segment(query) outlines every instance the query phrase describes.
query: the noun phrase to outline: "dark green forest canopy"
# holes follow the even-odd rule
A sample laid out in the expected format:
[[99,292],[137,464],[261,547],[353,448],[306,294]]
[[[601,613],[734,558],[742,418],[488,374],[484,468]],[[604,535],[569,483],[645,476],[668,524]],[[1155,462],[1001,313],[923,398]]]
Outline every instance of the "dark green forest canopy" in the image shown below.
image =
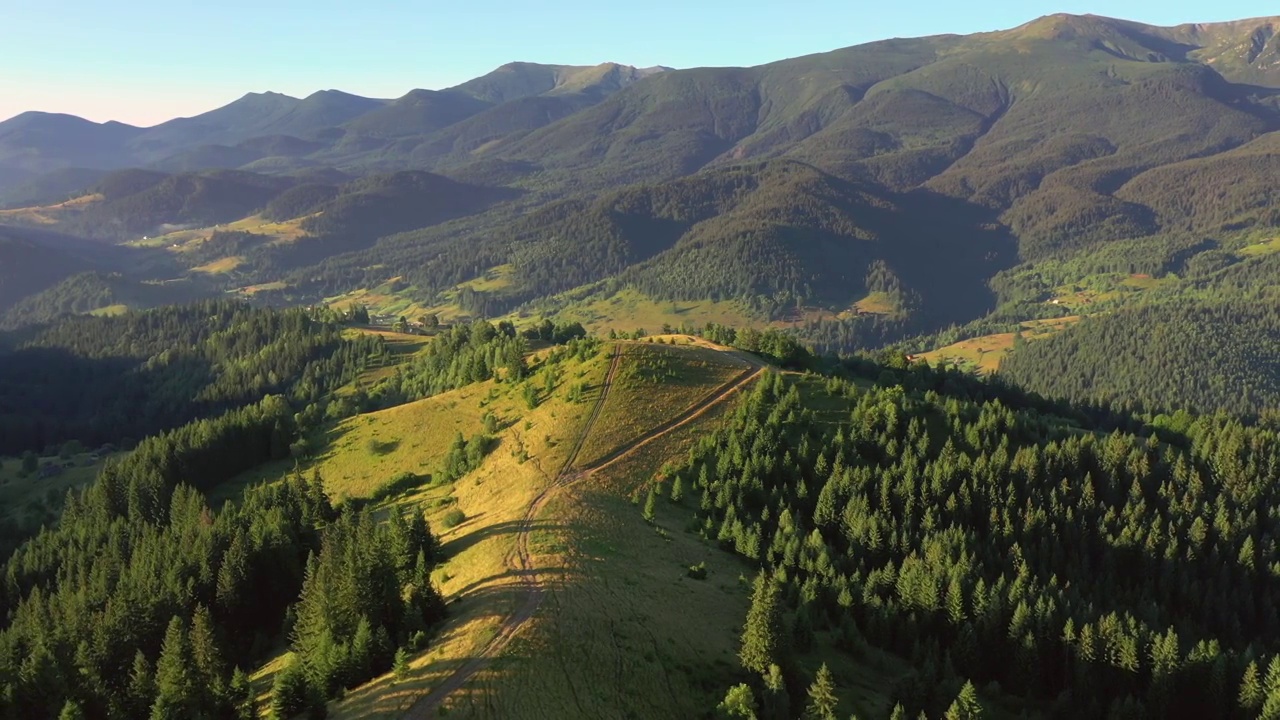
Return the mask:
[[228,301],[209,301],[111,317],[66,317],[46,326],[0,335],[0,451],[11,454],[77,439],[88,446],[140,437],[255,400],[269,393],[284,393],[303,406],[351,379],[384,350],[381,340],[373,336],[344,339],[340,325],[318,319],[303,309],[276,311]]
[[[225,257],[237,258],[235,270],[191,283],[204,293],[282,281],[284,288],[262,294],[272,302],[300,304],[392,284],[393,295],[427,306],[452,304],[472,317],[548,311],[634,289],[659,303],[731,302],[755,323],[786,322],[820,352],[878,348],[896,342],[1056,316],[1046,301],[1055,288],[1106,272],[1195,279],[1243,262],[1237,239],[1265,245],[1280,224],[1274,187],[1280,114],[1270,46],[1249,50],[1272,30],[1268,19],[1166,29],[1094,16],[1054,15],[1006,31],[879,42],[752,67],[651,72],[616,66],[570,69],[519,63],[448,91],[416,91],[391,103],[327,92],[301,101],[276,95],[246,97],[200,120],[145,130],[71,123],[34,115],[13,121],[16,131],[44,127],[113,138],[125,155],[153,148],[160,163],[271,152],[237,169],[119,170],[83,188],[103,198],[57,220],[68,230],[131,238],[142,225],[221,222],[261,211],[272,220],[298,220],[314,234],[297,243],[229,236],[166,256],[165,278]],[[84,268],[45,258],[8,323],[39,321],[115,299],[133,307],[164,301],[137,288],[79,280],[33,299],[30,294]],[[0,157],[55,154],[81,145],[11,148],[0,142]],[[508,264],[503,283],[484,290],[458,286]],[[34,184],[57,189],[85,173],[65,173]],[[856,304],[870,295],[879,309],[864,315]],[[281,133],[281,127],[306,128],[306,140]],[[189,148],[204,127],[217,138]],[[1254,289],[1269,280],[1254,272]]]
[[940,717],[966,678],[1034,714],[1090,719],[1140,713],[1156,717],[1254,718],[1264,702],[1280,702],[1280,693],[1258,678],[1280,678],[1280,587],[1276,585],[1280,440],[1274,429],[1251,427],[1226,418],[1184,416],[1171,444],[1124,433],[1098,434],[1040,413],[949,393],[946,374],[919,369],[881,372],[879,386],[869,389],[840,380],[801,380],[772,375],[760,381],[723,430],[707,437],[667,479],[682,488],[703,536],[763,567],[767,579],[779,582],[786,623],[762,659],[758,638],[750,656],[758,695],[771,697],[767,667],[776,663],[791,677],[819,633],[858,658],[871,645],[907,658],[914,670],[890,692],[908,713]]
[[1221,410],[1240,415],[1255,415],[1280,408],[1280,307],[1258,303],[1174,303],[1123,309],[1085,321],[1069,331],[1025,345],[1002,362],[1000,374],[1012,382],[1044,395],[1151,412],[1183,408],[1204,412]]
[[[329,392],[372,356],[325,355],[314,393],[299,379],[288,392],[147,437],[121,461],[107,464],[93,485],[68,494],[62,518],[20,546],[5,563],[0,593],[0,718],[51,717],[69,701],[91,718],[181,717],[247,717],[253,701],[240,668],[253,667],[285,642],[294,650],[294,661],[280,672],[271,698],[274,711],[285,717],[322,704],[390,668],[399,648],[421,650],[446,609],[430,578],[439,546],[420,513],[378,512],[349,504],[338,510],[331,505],[318,475],[250,489],[215,513],[202,494],[253,467],[298,454],[303,439],[331,421],[374,407],[405,402],[493,377],[501,369],[512,381],[525,377],[525,342],[534,340],[555,345],[544,363],[595,355],[601,346],[578,326],[545,324],[517,335],[513,326],[480,321],[443,330],[421,357],[374,387],[336,397]],[[154,350],[147,343],[204,348],[212,359],[270,358],[276,338],[302,343],[308,330],[336,339],[340,329],[322,314],[260,310],[237,304],[207,303],[117,319],[111,327],[127,336],[81,337],[85,322],[49,328],[23,340],[25,348],[61,347],[104,357]],[[476,466],[486,453],[487,437],[456,441],[442,473],[455,479]],[[381,341],[371,337],[367,349],[382,352]]]

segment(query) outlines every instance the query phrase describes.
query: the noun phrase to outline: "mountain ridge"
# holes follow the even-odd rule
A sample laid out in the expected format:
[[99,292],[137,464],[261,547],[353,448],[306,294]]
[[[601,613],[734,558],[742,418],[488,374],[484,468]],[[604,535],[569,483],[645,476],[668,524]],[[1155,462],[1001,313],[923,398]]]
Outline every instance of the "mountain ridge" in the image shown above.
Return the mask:
[[[346,181],[423,171],[461,183],[445,193],[477,211],[460,216],[399,214],[403,223],[339,222],[344,242],[292,242],[293,231],[251,245],[269,250],[204,257],[214,249],[179,256],[204,258],[197,267],[235,267],[217,280],[227,288],[281,286],[273,302],[312,302],[386,286],[396,300],[475,313],[549,311],[565,305],[551,294],[597,299],[627,287],[655,303],[731,302],[768,322],[791,322],[825,346],[845,349],[976,322],[990,314],[1030,321],[1054,314],[1028,294],[1012,300],[987,286],[1034,267],[1108,255],[1117,243],[1144,248],[1129,266],[1173,273],[1184,260],[1168,260],[1276,227],[1280,193],[1267,180],[1280,164],[1280,91],[1270,88],[1271,19],[1164,28],[1102,17],[1058,14],[992,33],[885,40],[746,68],[637,69],[619,65],[571,66],[511,63],[451,89],[412,91],[339,125],[281,128],[302,100],[260,93],[243,101],[275,136],[197,145],[149,164],[153,170],[199,174],[213,167],[278,177],[283,185],[232,208],[269,207],[270,220],[318,228],[327,221],[313,218]],[[714,218],[686,221],[724,192],[724,182],[763,186]],[[207,193],[166,193],[185,210],[172,217],[235,219],[194,208]],[[29,189],[65,192],[75,173],[23,181]],[[352,207],[388,199],[380,192],[351,194]],[[319,92],[313,103],[345,105],[352,96]],[[621,191],[639,210],[598,203]],[[742,258],[775,271],[769,278],[738,264]],[[23,216],[57,220],[56,214],[34,211]],[[244,228],[265,226],[261,219],[245,218]],[[480,281],[502,266],[501,281]]]

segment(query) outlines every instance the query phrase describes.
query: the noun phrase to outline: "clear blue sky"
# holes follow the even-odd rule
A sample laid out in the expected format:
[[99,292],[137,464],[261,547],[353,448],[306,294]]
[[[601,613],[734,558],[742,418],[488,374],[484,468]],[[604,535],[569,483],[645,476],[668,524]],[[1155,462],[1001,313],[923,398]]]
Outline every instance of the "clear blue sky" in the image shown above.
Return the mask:
[[210,110],[250,91],[274,90],[299,97],[329,87],[374,97],[396,97],[415,87],[436,89],[453,85],[513,60],[569,64],[595,64],[606,60],[641,66],[751,65],[885,38],[1004,29],[1053,12],[1095,13],[1161,25],[1232,20],[1280,13],[1275,0],[975,0],[642,0],[635,2],[588,0],[347,0],[0,0],[0,120],[29,109],[75,113],[98,121],[113,119],[144,125]]

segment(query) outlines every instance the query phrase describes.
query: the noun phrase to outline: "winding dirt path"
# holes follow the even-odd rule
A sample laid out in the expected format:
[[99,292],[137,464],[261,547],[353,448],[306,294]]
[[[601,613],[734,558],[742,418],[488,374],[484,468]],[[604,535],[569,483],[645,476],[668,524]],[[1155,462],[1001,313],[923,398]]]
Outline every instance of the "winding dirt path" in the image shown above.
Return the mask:
[[579,453],[601,413],[621,364],[622,343],[616,343],[600,395],[574,445],[555,479],[534,498],[522,518],[516,539],[516,545],[505,564],[520,575],[525,592],[515,611],[503,621],[496,634],[480,651],[412,705],[403,716],[406,720],[424,720],[435,717],[439,707],[448,696],[460,689],[495,658],[533,616],[543,599],[544,589],[538,579],[529,549],[529,539],[534,520],[555,493],[616,462],[641,447],[699,418],[716,405],[757,378],[767,366],[752,356],[738,355],[750,366],[680,415],[675,417],[584,468],[573,469]]

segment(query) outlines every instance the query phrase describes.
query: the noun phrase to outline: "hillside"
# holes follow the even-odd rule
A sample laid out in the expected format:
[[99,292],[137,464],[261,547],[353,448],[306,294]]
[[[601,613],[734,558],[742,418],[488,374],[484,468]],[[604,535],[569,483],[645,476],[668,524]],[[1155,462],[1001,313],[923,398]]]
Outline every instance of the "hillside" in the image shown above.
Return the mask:
[[[515,193],[501,189],[478,187],[456,182],[442,176],[424,172],[405,171],[388,175],[373,175],[341,186],[332,198],[306,209],[302,214],[315,215],[303,223],[304,230],[321,235],[357,235],[370,239],[436,224],[452,218],[475,213],[496,202],[513,197]],[[324,191],[316,191],[319,198]]]
[[[88,186],[76,200],[5,211],[5,219],[114,241],[184,229],[198,235],[165,237],[172,256],[129,279],[164,282],[194,272],[212,285],[278,303],[373,301],[375,311],[409,308],[460,318],[550,314],[592,322],[618,318],[620,331],[688,324],[690,307],[703,319],[789,328],[820,351],[845,352],[902,343],[919,352],[1013,332],[1021,324],[1115,310],[1155,287],[1200,303],[1207,295],[1185,279],[1230,261],[1243,246],[1266,246],[1280,219],[1274,211],[1280,112],[1272,63],[1276,47],[1273,19],[1165,28],[1095,16],[1054,15],[998,32],[888,40],[746,68],[640,69],[609,63],[588,67],[513,63],[449,89],[414,91],[397,100],[373,101],[330,91],[301,99],[253,94],[211,113],[158,126],[122,140],[134,161],[175,171],[128,170],[131,194]],[[189,250],[223,224],[255,225],[260,210],[268,221],[293,222],[215,257]],[[24,116],[5,125],[52,132],[111,133],[64,119]],[[1215,299],[1243,299],[1269,273],[1241,271],[1241,281],[1212,290]],[[48,192],[72,185],[47,175]]]
[[[211,294],[211,289],[202,283],[181,280],[145,282],[131,279],[120,272],[105,272],[100,269],[72,275],[35,293],[27,293],[6,309],[0,310],[0,330],[13,330],[24,326],[49,322],[64,315],[103,314],[154,308],[166,305],[189,303]],[[76,269],[77,264],[59,257],[59,272]],[[23,275],[27,279],[39,276],[37,272],[31,271]],[[93,263],[92,267],[103,268],[103,264]]]
[[177,230],[215,225],[240,219],[263,207],[278,194],[294,184],[292,179],[238,171],[216,170],[172,175],[157,171],[123,170],[105,176],[76,199],[55,205],[0,211],[0,220],[55,226],[59,231],[91,238],[117,241],[138,239],[145,235],[160,235]]
[[121,249],[100,246],[83,240],[38,229],[0,225],[0,316],[22,299],[44,291],[66,278],[89,269],[119,269],[128,266],[130,253]]
[[85,264],[53,249],[44,247],[19,237],[15,237],[7,232],[0,231],[0,309],[6,309],[18,300],[41,291],[68,276],[86,268]]
[[1128,308],[1084,322],[1070,330],[1020,349],[999,366],[1001,376],[1044,395],[1150,411],[1185,409],[1202,412],[1224,411],[1252,416],[1280,407],[1280,321],[1271,305],[1233,303],[1177,304]]
[[[282,394],[147,440],[70,500],[60,526],[24,543],[9,562],[0,602],[10,609],[0,643],[39,648],[49,674],[4,673],[3,709],[42,717],[73,688],[104,717],[130,717],[138,707],[259,707],[288,716],[323,704],[334,718],[603,716],[625,706],[638,718],[695,717],[734,706],[789,716],[816,694],[843,716],[880,717],[980,710],[990,717],[1110,717],[1118,707],[1160,716],[1171,706],[1246,718],[1272,694],[1255,676],[1271,662],[1275,620],[1258,611],[1276,591],[1263,569],[1276,561],[1251,533],[1275,531],[1252,510],[1269,497],[1279,444],[1272,428],[1190,413],[1147,421],[1118,411],[1095,421],[1085,406],[1049,402],[957,372],[859,359],[816,365],[782,334],[715,328],[708,338],[679,335],[605,342],[570,326],[453,325],[425,338],[339,327],[337,316],[207,305],[110,320],[78,320],[33,336],[27,352],[60,348],[85,361],[126,348],[193,347],[191,353],[147,359],[144,387],[178,387],[192,359],[216,360],[205,395],[246,403],[261,394],[244,379],[289,376]],[[145,691],[118,680],[168,665],[185,642],[219,662],[191,667],[206,683]],[[128,669],[75,658],[84,636],[139,658]],[[107,592],[128,594],[137,616],[178,618],[145,625],[101,602]],[[68,614],[57,625],[43,620],[44,588]],[[1159,528],[1167,545],[1121,542]],[[770,369],[762,355],[807,368],[808,374]],[[117,531],[135,539],[117,553],[104,552]],[[212,313],[223,325],[206,328],[183,315]],[[50,419],[74,417],[75,407],[50,405]],[[68,572],[91,561],[109,574]],[[1122,663],[1099,659],[1113,645]]]

